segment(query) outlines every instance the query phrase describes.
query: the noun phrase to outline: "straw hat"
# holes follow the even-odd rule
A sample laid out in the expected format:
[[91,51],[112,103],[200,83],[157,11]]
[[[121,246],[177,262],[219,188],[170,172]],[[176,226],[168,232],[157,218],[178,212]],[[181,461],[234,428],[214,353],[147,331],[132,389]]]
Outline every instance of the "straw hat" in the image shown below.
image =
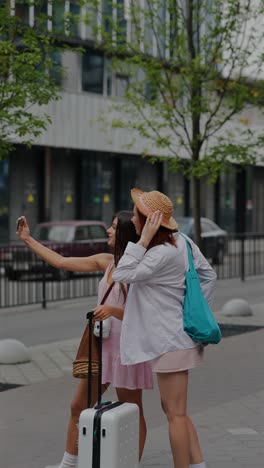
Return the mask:
[[135,188],[131,190],[131,195],[134,202],[136,206],[140,213],[147,217],[149,214],[153,213],[158,210],[163,214],[161,225],[171,230],[175,230],[179,227],[176,221],[172,216],[173,210],[173,205],[170,199],[164,194],[158,191],[143,192],[139,189]]

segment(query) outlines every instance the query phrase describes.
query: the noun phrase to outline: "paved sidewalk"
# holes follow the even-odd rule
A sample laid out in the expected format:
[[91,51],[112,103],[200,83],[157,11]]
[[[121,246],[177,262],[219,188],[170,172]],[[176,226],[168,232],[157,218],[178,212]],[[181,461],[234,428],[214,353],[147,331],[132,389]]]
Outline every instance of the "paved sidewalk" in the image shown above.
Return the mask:
[[[31,362],[14,365],[6,365],[0,364],[0,382],[5,383],[25,385],[40,382],[49,379],[56,378],[71,374],[72,370],[72,362],[75,356],[80,339],[78,336],[77,338],[50,343],[29,348],[32,358]],[[221,291],[216,300],[219,310],[215,312],[215,316],[220,325],[226,329],[241,326],[241,329],[255,327],[264,327],[264,302],[251,305],[253,316],[241,317],[228,317],[224,316],[221,310],[221,306],[225,303]],[[243,297],[243,293],[242,289],[247,290],[255,283],[248,284],[239,282],[237,288],[241,289],[236,297]],[[94,304],[96,301],[96,297],[90,297],[89,302]],[[219,288],[221,290],[222,282],[219,282]],[[261,298],[255,296],[256,301]],[[232,293],[234,296],[234,289]]]
[[[209,346],[206,350],[206,362],[204,366],[191,372],[190,380],[189,401],[190,412],[197,427],[208,468],[264,468],[264,368],[262,363],[264,336],[264,328],[256,331],[226,338],[218,346]],[[16,365],[0,365],[0,382],[16,383],[24,386],[0,393],[0,468],[43,468],[47,465],[52,465],[59,461],[64,448],[69,406],[77,381],[71,377],[72,360],[75,355],[79,338],[67,340],[31,347],[32,362]],[[236,281],[218,282],[215,305],[216,317],[220,323],[230,326],[251,326],[264,327],[264,299],[263,278],[252,279],[243,283]],[[160,407],[156,383],[154,392],[144,391],[144,405],[148,428],[148,436],[142,464],[142,468],[172,468],[173,464],[170,452],[166,421]],[[220,310],[226,301],[235,297],[247,299],[252,306],[254,315],[250,317],[225,317]],[[114,389],[109,389],[105,398],[116,399]]]
[[[196,424],[208,468],[263,468],[264,452],[264,370],[261,360],[263,351],[264,329],[258,331],[224,339],[220,345],[210,348],[206,353],[206,362],[204,367],[191,371],[189,399],[190,412]],[[68,376],[64,376],[0,393],[0,438],[1,468],[43,468],[47,465],[55,464],[61,457],[65,442],[65,436],[69,411],[69,403],[76,387],[76,380]],[[171,458],[165,418],[161,411],[156,384],[154,391],[144,391],[144,405],[148,428],[148,436],[142,464],[143,468],[172,468],[173,464]],[[107,393],[106,398],[115,399],[115,392],[111,388]]]
[[[72,362],[75,357],[80,338],[73,339],[50,343],[29,348],[32,358],[31,362],[12,365],[6,365],[0,364],[0,382],[14,384],[26,385],[35,383],[50,379],[61,377],[72,373]],[[264,327],[264,303],[252,306],[254,316],[244,317],[225,317],[221,311],[214,313],[221,327],[222,325],[226,330],[229,326],[232,334],[232,327],[242,326],[241,328],[245,327],[245,329],[253,327]]]
[[51,343],[44,345],[37,346],[29,348],[32,358],[31,362],[12,365],[0,365],[0,382],[15,384],[26,385],[35,383],[50,379],[61,377],[64,375],[71,374],[72,370],[72,362],[75,357],[80,338]]

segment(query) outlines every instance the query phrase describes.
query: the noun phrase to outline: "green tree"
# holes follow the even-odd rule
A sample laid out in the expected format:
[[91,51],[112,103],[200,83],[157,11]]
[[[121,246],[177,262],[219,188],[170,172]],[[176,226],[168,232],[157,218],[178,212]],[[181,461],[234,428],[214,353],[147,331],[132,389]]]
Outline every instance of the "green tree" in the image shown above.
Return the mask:
[[[63,16],[63,9],[58,10],[58,6],[65,3],[60,0],[56,1],[56,11],[61,13],[58,23],[60,27],[54,26],[54,20],[48,16],[47,7],[48,1],[16,1],[16,7],[12,9],[9,1],[0,1],[0,159],[7,157],[15,142],[23,143],[30,146],[34,139],[46,129],[51,120],[45,112],[36,111],[36,107],[48,104],[52,100],[57,100],[60,96],[60,88],[59,83],[64,71],[60,59],[60,55],[66,46],[60,39],[64,33],[64,28],[69,26],[69,18]],[[34,4],[35,11],[35,25],[29,25],[29,6]],[[48,20],[53,25],[52,34],[48,30]]]
[[131,128],[133,135],[137,134],[149,141],[144,154],[150,156],[162,155],[168,158],[170,169],[180,171],[193,181],[193,210],[195,221],[196,241],[200,244],[201,237],[200,220],[201,207],[200,203],[201,177],[214,182],[227,164],[234,163],[245,165],[254,163],[259,157],[261,136],[252,130],[248,118],[243,117],[243,111],[262,107],[264,95],[264,88],[261,73],[263,66],[263,0],[157,0],[103,1],[104,10],[100,11],[100,3],[94,0],[86,2],[96,10],[102,21],[97,21],[95,32],[97,38],[96,47],[103,49],[111,61],[112,70],[116,73],[128,77],[124,101],[114,105],[112,114],[104,115],[103,120],[113,127]]

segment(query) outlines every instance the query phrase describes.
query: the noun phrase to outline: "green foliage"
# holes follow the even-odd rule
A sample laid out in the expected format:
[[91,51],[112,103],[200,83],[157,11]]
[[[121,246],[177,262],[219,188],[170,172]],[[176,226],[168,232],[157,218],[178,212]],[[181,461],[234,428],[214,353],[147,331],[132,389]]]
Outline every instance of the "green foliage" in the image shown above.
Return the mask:
[[24,2],[16,2],[16,10],[10,11],[3,1],[0,6],[0,120],[0,159],[7,157],[12,148],[12,143],[19,142],[30,146],[35,138],[45,130],[50,122],[50,116],[35,107],[46,105],[52,100],[60,98],[60,88],[58,84],[63,74],[63,68],[58,58],[64,49],[58,40],[58,35],[48,33],[47,22],[51,20],[42,8],[43,2],[35,2],[35,8],[39,8],[38,20],[34,27],[30,27],[27,15],[29,6],[32,2],[22,1]]
[[[120,116],[113,120],[110,112],[105,117],[105,122],[113,126],[131,129],[134,138],[135,132],[149,141],[151,150],[143,153],[173,158],[170,165],[180,170],[189,177],[207,176],[212,182],[230,161],[242,164],[252,163],[259,157],[257,149],[262,145],[261,134],[251,131],[251,124],[242,113],[251,106],[260,107],[264,101],[264,87],[260,77],[260,70],[264,71],[262,50],[263,30],[259,19],[263,13],[263,2],[251,2],[247,0],[188,0],[184,1],[166,0],[147,0],[143,2],[135,1],[125,2],[107,0],[102,3],[108,7],[101,11],[102,21],[96,24],[94,31],[98,47],[104,49],[107,56],[111,58],[113,72],[126,74],[130,79],[124,102],[118,101],[111,106]],[[98,1],[88,0],[87,4],[100,11]],[[191,163],[186,164],[187,157]]]

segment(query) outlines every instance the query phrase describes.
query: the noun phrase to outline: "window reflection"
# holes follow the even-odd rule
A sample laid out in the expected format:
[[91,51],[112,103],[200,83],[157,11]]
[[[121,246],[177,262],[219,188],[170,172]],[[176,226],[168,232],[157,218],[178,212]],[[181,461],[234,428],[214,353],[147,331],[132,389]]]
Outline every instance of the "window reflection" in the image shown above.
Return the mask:
[[104,55],[92,50],[87,50],[82,57],[82,87],[83,91],[85,91],[99,94],[103,94],[104,80]]

